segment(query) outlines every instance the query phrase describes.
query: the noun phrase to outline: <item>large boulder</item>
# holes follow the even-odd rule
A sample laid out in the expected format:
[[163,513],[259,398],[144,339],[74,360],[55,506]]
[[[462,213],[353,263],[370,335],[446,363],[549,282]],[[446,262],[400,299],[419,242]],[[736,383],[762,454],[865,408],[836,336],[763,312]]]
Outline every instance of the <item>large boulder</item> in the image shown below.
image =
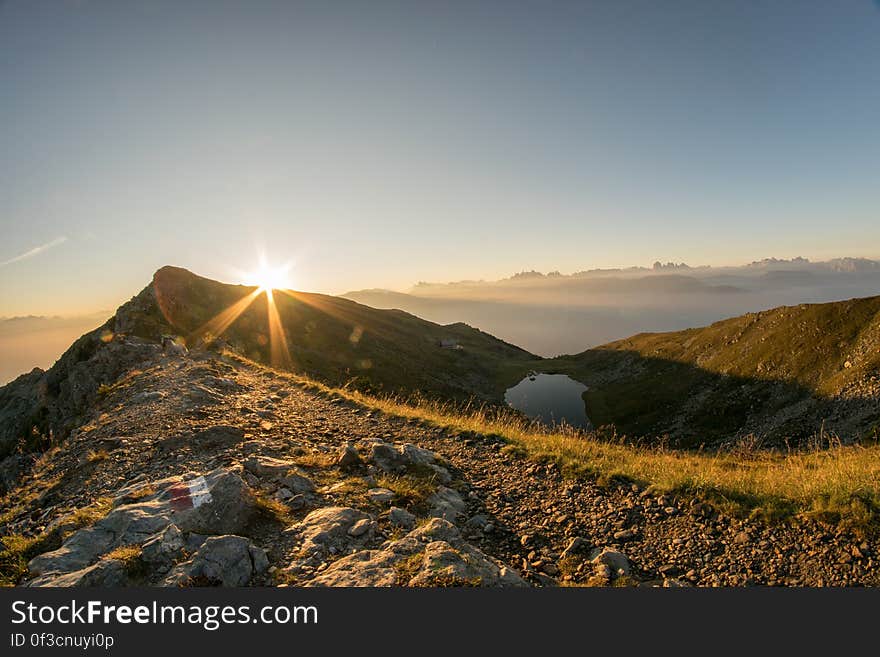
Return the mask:
[[393,473],[405,470],[406,461],[401,451],[397,449],[394,445],[387,443],[375,443],[372,447],[370,458],[370,462],[382,470]]
[[350,469],[362,465],[363,462],[357,449],[352,445],[346,445],[341,449],[336,461],[336,465],[340,468],[344,470]]
[[228,469],[220,469],[206,475],[170,488],[165,496],[174,511],[173,520],[181,530],[211,535],[239,533],[246,527],[256,512],[256,499],[248,486],[238,474]]
[[26,586],[33,587],[118,587],[129,586],[130,582],[125,562],[117,559],[103,559],[94,564],[72,572],[61,574],[47,574],[30,581]]
[[446,472],[440,465],[443,461],[436,453],[409,443],[399,446],[383,442],[373,444],[370,457],[370,461],[379,468],[390,473],[400,473],[413,466],[429,467],[437,472]]
[[395,506],[390,509],[388,513],[388,521],[394,526],[409,530],[415,526],[416,522],[416,516],[405,509]]
[[253,577],[264,573],[268,568],[268,559],[264,550],[254,545],[245,538],[233,535],[208,537],[190,560],[176,566],[161,583],[166,586],[185,586],[195,584],[219,584],[223,586],[244,586],[250,583]]
[[424,448],[421,448],[411,443],[405,443],[399,450],[407,464],[426,465],[436,464],[440,459],[437,454]]
[[466,512],[467,506],[459,493],[454,489],[442,486],[427,500],[431,516],[443,518],[451,522],[456,522],[462,514]]
[[298,534],[302,541],[301,551],[306,555],[322,555],[332,550],[341,552],[353,539],[349,532],[355,524],[362,520],[370,519],[368,515],[351,507],[325,507],[311,512],[299,523],[289,528],[287,532]]
[[624,575],[628,575],[630,571],[630,565],[626,556],[622,553],[609,547],[595,549],[590,555],[590,562],[596,566],[607,566],[611,571],[613,576]]

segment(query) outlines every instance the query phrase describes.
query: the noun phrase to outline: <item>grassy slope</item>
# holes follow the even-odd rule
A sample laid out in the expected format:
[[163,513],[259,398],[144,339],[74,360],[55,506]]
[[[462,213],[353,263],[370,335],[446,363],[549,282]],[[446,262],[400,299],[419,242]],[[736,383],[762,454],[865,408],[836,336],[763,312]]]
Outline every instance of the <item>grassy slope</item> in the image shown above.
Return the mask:
[[[589,416],[596,425],[613,424],[629,435],[661,434],[670,429],[684,436],[684,443],[706,442],[732,435],[750,425],[759,426],[761,418],[782,417],[785,410],[800,402],[813,411],[815,419],[829,410],[823,405],[880,368],[880,296],[841,302],[784,307],[717,322],[708,327],[661,334],[642,334],[576,355],[558,358],[543,364],[545,371],[565,372],[592,386],[585,396]],[[816,430],[809,421],[793,418],[772,429],[777,436],[798,436]]]
[[741,446],[734,450],[718,452],[684,451],[658,446],[639,446],[610,442],[595,434],[553,431],[525,421],[517,414],[501,412],[493,407],[462,412],[457,407],[430,401],[416,403],[401,401],[389,396],[377,396],[335,388],[295,375],[287,375],[297,384],[328,395],[344,397],[392,415],[415,419],[456,432],[468,432],[478,437],[482,435],[502,436],[508,444],[505,451],[541,462],[555,462],[570,477],[586,477],[602,482],[633,481],[659,492],[681,493],[709,501],[726,512],[736,515],[783,519],[803,515],[832,523],[841,523],[874,531],[880,518],[880,445],[819,447],[799,450],[752,449]]
[[[459,399],[475,396],[489,400],[501,400],[504,389],[522,377],[536,356],[464,324],[441,326],[400,311],[374,309],[340,297],[295,292],[286,294],[275,291],[274,297],[285,334],[294,370],[335,385],[350,383],[361,389]],[[196,276],[185,270],[167,267],[155,273],[154,288],[165,317],[179,333],[193,339],[210,319],[251,292],[253,288],[223,284]],[[223,337],[253,359],[265,363],[271,362],[266,297],[262,293],[245,312],[223,333]],[[457,340],[462,349],[441,349],[438,344],[441,338]]]

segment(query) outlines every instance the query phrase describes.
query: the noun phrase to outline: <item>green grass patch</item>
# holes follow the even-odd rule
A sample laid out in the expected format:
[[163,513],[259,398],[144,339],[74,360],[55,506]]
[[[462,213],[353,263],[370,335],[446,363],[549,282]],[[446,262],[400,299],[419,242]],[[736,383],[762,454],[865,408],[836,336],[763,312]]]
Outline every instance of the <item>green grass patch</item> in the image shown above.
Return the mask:
[[134,545],[121,546],[114,549],[105,555],[102,559],[117,560],[122,562],[128,576],[134,580],[141,581],[148,577],[152,571],[151,567],[142,558],[142,549],[140,545],[132,544]]
[[282,502],[273,498],[262,492],[258,491],[254,493],[256,509],[259,515],[268,520],[284,524],[289,524],[294,521],[290,508]]
[[0,586],[15,586],[27,572],[27,561],[40,554],[56,549],[76,530],[91,525],[105,516],[111,507],[112,500],[108,498],[100,498],[91,504],[75,511],[65,518],[63,523],[51,531],[30,537],[14,534],[0,537],[3,547],[0,551]]
[[434,479],[426,476],[420,476],[408,473],[404,475],[387,475],[380,477],[377,481],[378,486],[389,489],[395,493],[395,503],[405,507],[418,514],[427,511],[427,500],[436,492],[438,485]]

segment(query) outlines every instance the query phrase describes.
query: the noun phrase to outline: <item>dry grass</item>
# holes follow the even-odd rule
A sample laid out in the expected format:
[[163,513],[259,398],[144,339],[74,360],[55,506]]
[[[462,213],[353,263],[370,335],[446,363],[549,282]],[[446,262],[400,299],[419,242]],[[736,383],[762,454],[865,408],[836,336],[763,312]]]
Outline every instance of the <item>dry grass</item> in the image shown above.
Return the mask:
[[86,458],[89,463],[94,463],[103,461],[109,458],[109,452],[105,449],[100,449],[96,450],[91,450],[87,453]]
[[159,491],[151,484],[144,484],[125,495],[124,501],[127,503],[134,502],[146,498],[155,494]]
[[18,535],[9,535],[0,538],[2,545],[0,552],[0,586],[5,587],[15,586],[18,582],[27,572],[27,563],[33,552],[35,546],[39,542],[39,537],[25,537]]
[[104,558],[109,559],[119,560],[127,563],[128,562],[139,558],[141,554],[141,547],[138,545],[127,545],[115,548],[106,554]]
[[293,458],[297,465],[306,468],[326,468],[331,466],[335,463],[336,455],[317,452],[308,452],[304,453],[294,453]]
[[407,586],[408,582],[413,578],[422,566],[424,559],[424,552],[417,552],[394,563],[393,567],[395,571],[398,586]]
[[796,450],[775,450],[752,448],[724,451],[684,451],[664,447],[638,446],[604,440],[597,435],[543,430],[513,414],[498,413],[498,409],[476,408],[460,410],[452,406],[428,402],[407,403],[391,398],[375,398],[355,391],[337,390],[338,394],[391,415],[416,419],[451,431],[503,437],[508,443],[504,450],[513,455],[556,464],[569,476],[586,476],[602,481],[632,481],[666,492],[689,493],[708,499],[729,513],[782,517],[801,513],[819,517],[830,522],[843,522],[861,526],[873,524],[880,509],[880,445],[834,445],[826,436],[816,441],[816,447]]
[[405,506],[412,511],[424,511],[428,500],[437,490],[437,484],[430,479],[406,474],[408,475],[388,475],[377,478],[378,487],[387,488],[395,493],[395,503]]
[[[460,407],[423,400],[405,401],[391,397],[377,397],[349,389],[334,388],[295,374],[276,372],[277,376],[310,391],[342,397],[392,416],[412,419],[455,432],[486,436],[500,436],[509,444],[504,448],[510,453],[539,461],[557,463],[567,476],[589,477],[605,483],[615,480],[632,481],[665,492],[689,493],[710,500],[728,513],[760,515],[770,518],[781,518],[801,514],[860,527],[875,526],[880,515],[880,444],[843,446],[823,435],[816,442],[816,448],[794,450],[773,450],[753,448],[723,451],[688,451],[671,449],[663,446],[633,445],[606,440],[598,434],[546,430],[515,415],[489,407]],[[238,361],[261,367],[252,361],[235,356]]]
[[293,520],[290,508],[282,502],[261,492],[256,492],[254,496],[255,498],[255,505],[259,514],[266,518],[276,521],[283,524],[290,524]]
[[142,549],[140,545],[134,544],[115,548],[101,558],[107,560],[117,560],[122,562],[126,572],[129,577],[135,580],[143,580],[150,575],[151,569],[149,565],[142,560]]
[[66,520],[65,525],[68,528],[61,540],[66,539],[73,530],[92,525],[102,518],[108,513],[112,506],[112,498],[108,497],[102,497],[97,499],[92,503],[73,512]]
[[33,479],[38,479],[42,474],[46,472],[53,463],[56,457],[61,452],[61,448],[56,445],[43,452],[37,459],[34,464],[31,475]]
[[[27,510],[40,495],[57,485],[62,480],[62,475],[58,474],[48,477],[45,464],[41,465],[39,459],[31,475],[31,480],[27,485],[8,493],[0,499],[0,508],[6,508],[6,510],[0,513],[0,528]],[[57,452],[56,447],[52,450]]]
[[91,525],[105,516],[111,507],[112,502],[111,498],[101,497],[91,504],[75,511],[65,518],[61,526],[52,531],[29,537],[15,534],[0,537],[4,549],[0,549],[0,586],[14,586],[27,572],[27,562],[36,555],[58,548],[77,529]]

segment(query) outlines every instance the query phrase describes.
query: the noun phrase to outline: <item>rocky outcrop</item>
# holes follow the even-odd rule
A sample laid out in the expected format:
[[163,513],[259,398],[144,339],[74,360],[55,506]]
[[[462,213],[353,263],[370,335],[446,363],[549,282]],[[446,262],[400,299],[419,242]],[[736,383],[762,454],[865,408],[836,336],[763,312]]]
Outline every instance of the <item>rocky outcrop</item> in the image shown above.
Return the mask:
[[244,586],[251,582],[252,578],[265,572],[269,568],[268,559],[265,552],[243,537],[232,535],[209,537],[189,560],[177,565],[161,584],[168,586],[185,586],[195,584],[207,585],[218,584],[225,586]]
[[[38,585],[57,585],[57,576],[77,572],[92,566],[98,559],[117,548],[141,545],[141,558],[150,563],[167,565],[183,552],[186,541],[183,534],[223,535],[238,532],[244,529],[256,511],[256,501],[248,486],[234,470],[221,468],[204,475],[168,478],[154,482],[137,484],[120,490],[115,498],[117,505],[105,516],[89,527],[75,531],[58,549],[35,556],[28,564],[29,572],[34,575],[55,574],[55,580],[37,580]],[[137,502],[121,503],[134,497],[138,498]]]
[[[231,355],[195,349],[170,355],[167,350],[144,361],[88,405],[85,419],[42,458],[18,453],[0,464],[0,473],[14,489],[0,500],[4,536],[17,535],[0,559],[0,574],[7,582],[37,586],[152,585],[427,586],[592,585],[878,585],[877,539],[801,517],[796,525],[728,516],[707,501],[647,488],[641,483],[565,477],[557,464],[518,458],[499,436],[474,434],[386,415],[384,411],[352,403]],[[99,348],[107,354],[143,339],[117,336]],[[22,578],[18,567],[36,546],[45,546]],[[81,526],[95,508],[108,509],[90,528]],[[13,544],[28,546],[13,554]]]
[[355,587],[404,585],[411,586],[487,586],[498,587],[527,586],[526,582],[516,573],[463,540],[458,529],[447,521],[436,518],[397,541],[388,542],[378,550],[360,550],[338,560],[305,584],[309,586],[340,586]]
[[[333,553],[342,553],[348,548],[353,538],[349,532],[356,523],[362,520],[370,520],[368,515],[356,509],[348,507],[326,507],[311,512],[299,523],[290,528],[286,531],[297,535],[301,541],[301,551],[303,555],[311,557],[320,557]],[[364,539],[358,537],[358,542]]]
[[0,461],[0,495],[4,494],[13,489],[21,477],[32,465],[37,455],[31,454],[12,454]]
[[66,435],[94,405],[102,385],[111,385],[124,373],[162,353],[161,334],[172,329],[162,321],[151,286],[147,286],[141,293],[119,308],[115,316],[101,327],[82,336],[45,372],[37,369],[0,388],[0,457],[10,454],[21,445],[32,448],[41,448],[40,440],[52,435],[55,440]]
[[28,440],[31,429],[44,424],[48,413],[48,397],[46,389],[46,373],[38,368],[21,376],[0,389],[0,457],[8,456],[21,444]]
[[28,586],[33,587],[113,587],[128,586],[131,582],[124,562],[117,559],[103,559],[95,564],[63,574],[51,573],[37,578],[29,582]]

